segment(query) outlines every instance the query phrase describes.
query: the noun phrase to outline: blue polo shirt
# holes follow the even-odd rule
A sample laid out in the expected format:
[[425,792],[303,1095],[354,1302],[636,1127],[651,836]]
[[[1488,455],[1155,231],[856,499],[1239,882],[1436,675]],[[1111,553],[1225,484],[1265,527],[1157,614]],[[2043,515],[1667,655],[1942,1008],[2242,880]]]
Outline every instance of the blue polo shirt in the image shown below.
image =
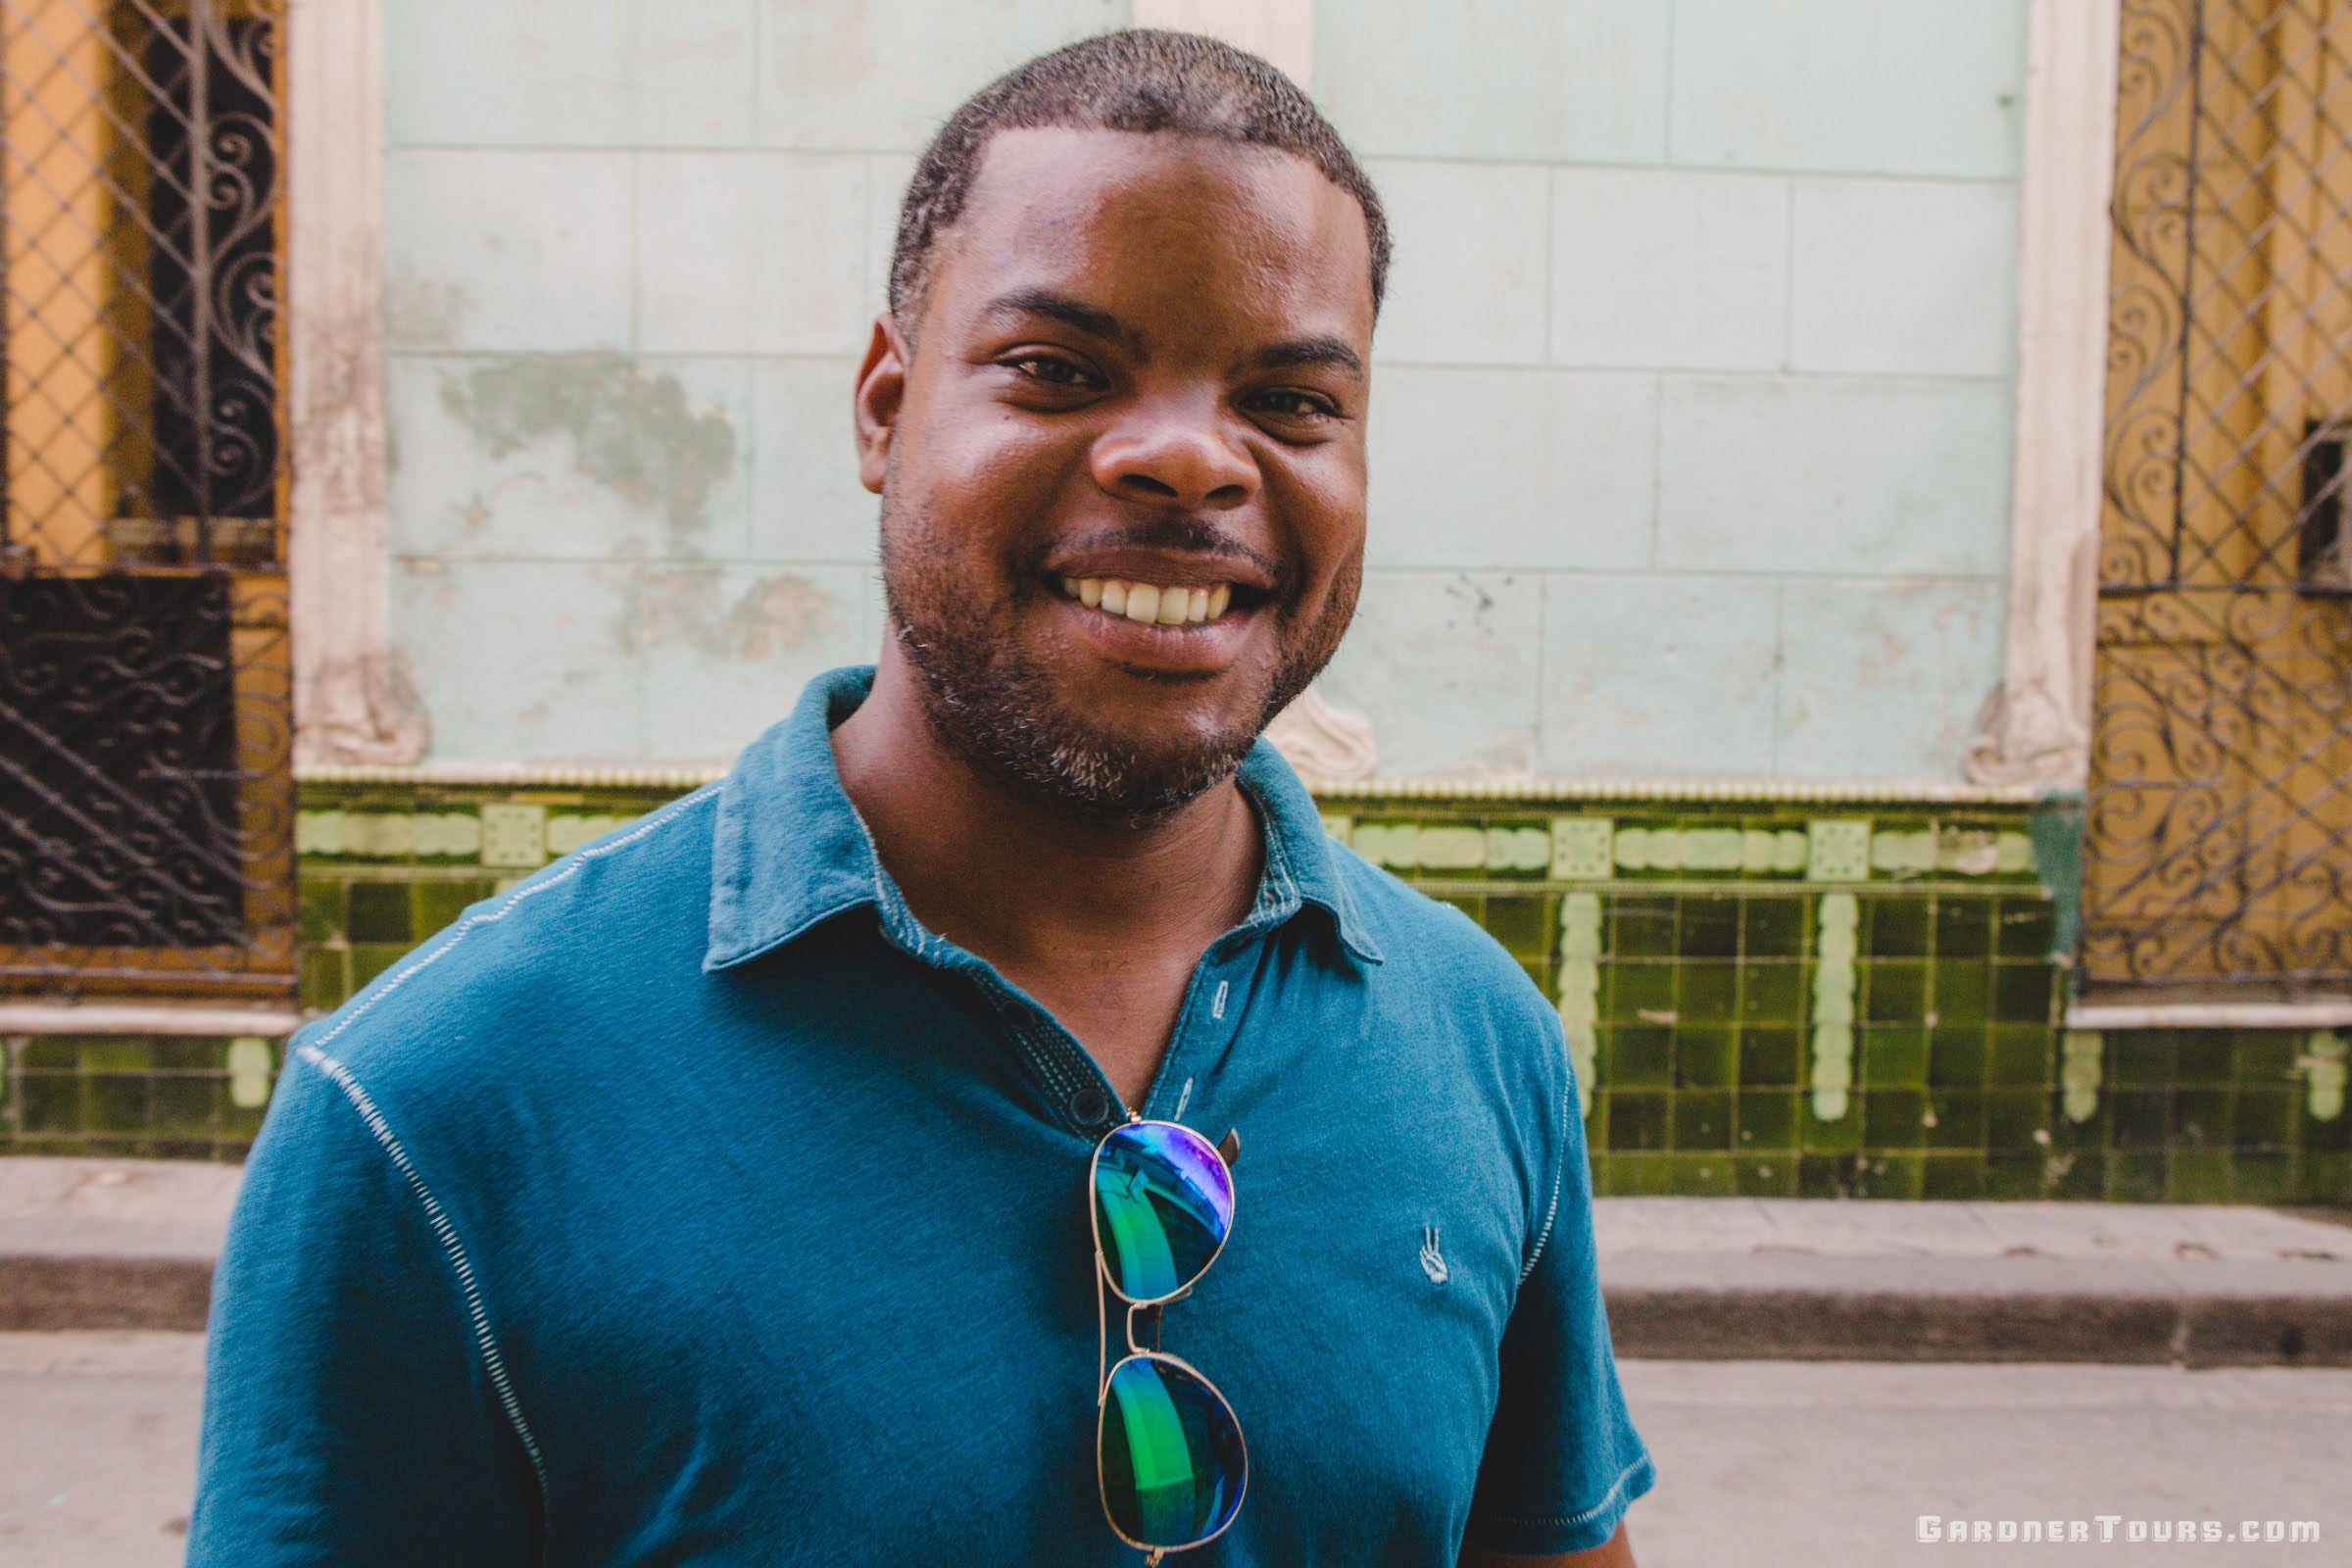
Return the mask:
[[[873,1564],[1134,1565],[1102,1516],[1095,1459],[1098,1335],[1086,1177],[1093,1145],[1122,1110],[1081,1044],[1015,985],[914,919],[840,783],[827,733],[870,690],[870,666],[821,675],[721,781],[557,862],[467,915],[296,1040],[248,1171],[216,1283],[191,1562],[198,1565]],[[1166,1310],[1162,1343],[1225,1391],[1251,1460],[1246,1500],[1227,1534],[1174,1564],[1450,1564],[1464,1540],[1530,1554],[1600,1544],[1653,1474],[1622,1400],[1595,1278],[1585,1148],[1558,1019],[1517,964],[1473,923],[1338,847],[1280,754],[1260,740],[1238,775],[1264,832],[1264,872],[1250,915],[1204,951],[1142,1114],[1242,1138],[1233,1237],[1192,1296]]]

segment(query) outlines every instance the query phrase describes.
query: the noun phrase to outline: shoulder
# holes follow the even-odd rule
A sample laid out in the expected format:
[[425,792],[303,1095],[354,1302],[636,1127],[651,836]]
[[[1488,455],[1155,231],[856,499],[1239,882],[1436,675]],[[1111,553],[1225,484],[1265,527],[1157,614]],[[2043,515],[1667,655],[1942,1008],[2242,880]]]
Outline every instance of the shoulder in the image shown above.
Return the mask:
[[1328,847],[1340,883],[1396,982],[1440,985],[1463,999],[1520,1016],[1551,1015],[1551,1008],[1523,963],[1463,909],[1422,892],[1386,869],[1373,865],[1350,848],[1334,840]]
[[683,958],[700,963],[707,912],[713,786],[699,790],[593,841],[465,912],[334,1011],[303,1028],[290,1044],[289,1060],[330,1061],[365,1079],[416,1083],[438,1079],[476,1083],[501,1071],[514,1054],[545,1043],[551,1022],[579,1014]]

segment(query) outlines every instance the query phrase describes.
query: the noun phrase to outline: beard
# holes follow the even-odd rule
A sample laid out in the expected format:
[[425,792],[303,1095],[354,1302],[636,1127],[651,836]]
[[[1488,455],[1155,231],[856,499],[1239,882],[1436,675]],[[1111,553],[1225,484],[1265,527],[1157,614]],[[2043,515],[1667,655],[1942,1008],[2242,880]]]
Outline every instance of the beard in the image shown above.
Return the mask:
[[[1360,556],[1343,570],[1320,616],[1300,622],[1291,573],[1279,574],[1275,596],[1256,612],[1272,617],[1280,657],[1253,706],[1240,722],[1205,721],[1171,738],[1145,738],[1077,713],[1056,694],[1053,672],[1017,645],[1010,632],[1013,619],[1033,599],[1053,592],[1041,575],[1045,547],[1011,574],[1011,599],[976,609],[945,554],[924,547],[933,532],[928,515],[907,516],[885,486],[879,539],[885,598],[896,639],[919,677],[917,688],[927,723],[943,747],[971,765],[1038,800],[1092,820],[1140,828],[1164,819],[1231,775],[1268,723],[1311,683],[1336,651],[1352,614],[1360,583]],[[1224,538],[1212,526],[1189,519],[1168,519],[1123,532],[1121,543],[1213,550]]]

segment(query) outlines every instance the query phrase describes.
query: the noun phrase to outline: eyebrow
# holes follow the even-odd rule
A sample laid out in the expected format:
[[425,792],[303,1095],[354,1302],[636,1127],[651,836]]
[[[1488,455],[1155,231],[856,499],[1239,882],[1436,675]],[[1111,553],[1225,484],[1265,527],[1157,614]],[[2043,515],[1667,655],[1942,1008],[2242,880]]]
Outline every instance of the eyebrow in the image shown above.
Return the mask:
[[[1111,314],[1047,288],[1015,290],[992,299],[981,312],[986,317],[1031,315],[1055,319],[1098,339],[1121,344],[1141,358],[1146,358],[1141,338]],[[1331,365],[1360,379],[1364,373],[1361,358],[1340,337],[1325,335],[1302,338],[1267,346],[1251,357],[1253,366],[1267,370],[1306,365]]]

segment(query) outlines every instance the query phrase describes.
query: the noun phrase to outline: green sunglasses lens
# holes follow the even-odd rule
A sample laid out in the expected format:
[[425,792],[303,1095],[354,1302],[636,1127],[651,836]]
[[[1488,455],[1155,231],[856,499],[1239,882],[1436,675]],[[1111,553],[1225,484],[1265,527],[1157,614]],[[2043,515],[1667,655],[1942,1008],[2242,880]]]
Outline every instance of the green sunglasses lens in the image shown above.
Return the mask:
[[1123,1360],[1111,1373],[1098,1430],[1102,1498],[1112,1526],[1129,1542],[1146,1547],[1175,1549],[1198,1544],[1222,1531],[1238,1510],[1247,1482],[1247,1461],[1238,1423],[1222,1396],[1204,1380],[1170,1358],[1140,1353]]
[[1213,1145],[1188,1128],[1169,1122],[1140,1122],[1117,1128],[1102,1138],[1093,1168],[1096,1240],[1113,1289],[1130,1303],[1146,1304],[1171,1298],[1200,1277],[1222,1248],[1233,1222],[1234,1199],[1230,1172]]

